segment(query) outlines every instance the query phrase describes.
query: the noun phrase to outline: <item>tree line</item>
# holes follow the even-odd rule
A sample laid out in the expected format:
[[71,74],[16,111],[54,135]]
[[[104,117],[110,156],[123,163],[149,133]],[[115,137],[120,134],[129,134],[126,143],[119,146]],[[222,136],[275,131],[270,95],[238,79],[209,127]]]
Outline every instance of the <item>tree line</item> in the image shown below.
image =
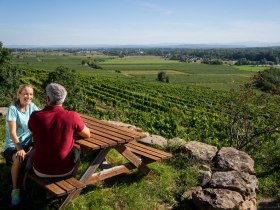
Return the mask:
[[174,60],[178,60],[184,62],[195,61],[200,60],[204,63],[211,64],[222,64],[221,60],[224,61],[235,61],[237,65],[276,65],[280,64],[280,47],[261,47],[239,48],[182,48],[160,47],[149,47],[145,48],[133,47],[127,47],[125,48],[120,47],[116,48],[73,48],[45,49],[40,48],[36,49],[10,49],[17,52],[40,51],[60,51],[74,53],[86,51],[92,51],[101,53],[110,56],[118,56],[122,58],[126,56],[139,55],[150,55],[161,56],[167,59]]

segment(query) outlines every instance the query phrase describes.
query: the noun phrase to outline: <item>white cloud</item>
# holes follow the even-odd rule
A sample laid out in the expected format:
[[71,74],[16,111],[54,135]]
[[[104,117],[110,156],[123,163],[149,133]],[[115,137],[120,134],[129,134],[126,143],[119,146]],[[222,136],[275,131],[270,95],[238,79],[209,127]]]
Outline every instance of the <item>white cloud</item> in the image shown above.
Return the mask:
[[174,13],[173,12],[173,11],[169,9],[163,7],[159,5],[147,2],[139,1],[134,1],[134,5],[135,4],[138,6],[140,6],[146,10],[152,12],[154,12],[162,14],[166,16],[168,16]]

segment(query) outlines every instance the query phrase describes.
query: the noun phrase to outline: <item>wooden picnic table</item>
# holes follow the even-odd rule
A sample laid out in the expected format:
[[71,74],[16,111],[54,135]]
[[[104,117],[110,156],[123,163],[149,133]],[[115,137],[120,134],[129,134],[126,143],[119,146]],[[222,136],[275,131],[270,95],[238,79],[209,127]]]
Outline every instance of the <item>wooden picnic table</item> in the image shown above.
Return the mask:
[[[85,153],[90,156],[88,166],[82,174],[79,180],[75,180],[80,183],[76,185],[76,189],[65,193],[69,194],[68,195],[64,202],[60,207],[61,210],[70,202],[79,195],[83,187],[79,186],[82,185],[86,186],[101,181],[120,174],[125,173],[137,168],[145,174],[150,176],[152,172],[146,164],[164,159],[169,158],[172,154],[147,146],[136,141],[147,136],[144,133],[135,131],[130,129],[112,124],[86,115],[80,114],[81,117],[90,130],[91,134],[91,138],[77,139],[74,144],[79,147],[82,154]],[[105,159],[107,154],[111,149],[115,149],[120,154],[128,160],[128,162],[109,168],[100,171],[96,171]],[[55,188],[59,187],[63,189],[64,187],[61,183],[60,179],[58,183],[50,183],[53,185],[55,184]],[[33,180],[39,182],[38,179],[31,175]]]

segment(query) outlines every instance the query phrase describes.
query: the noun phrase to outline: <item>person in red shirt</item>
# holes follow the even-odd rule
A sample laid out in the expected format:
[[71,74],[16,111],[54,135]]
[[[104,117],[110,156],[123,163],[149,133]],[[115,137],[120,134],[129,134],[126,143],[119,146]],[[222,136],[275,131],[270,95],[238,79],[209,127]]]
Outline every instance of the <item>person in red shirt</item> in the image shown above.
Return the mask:
[[77,159],[73,152],[74,140],[74,135],[78,134],[82,137],[90,137],[90,130],[84,123],[77,112],[65,110],[62,106],[67,94],[66,90],[62,85],[55,83],[51,83],[46,87],[47,99],[47,106],[42,110],[33,112],[28,123],[28,126],[32,134],[34,146],[33,169],[36,175],[42,177],[61,177],[70,175],[74,173]]

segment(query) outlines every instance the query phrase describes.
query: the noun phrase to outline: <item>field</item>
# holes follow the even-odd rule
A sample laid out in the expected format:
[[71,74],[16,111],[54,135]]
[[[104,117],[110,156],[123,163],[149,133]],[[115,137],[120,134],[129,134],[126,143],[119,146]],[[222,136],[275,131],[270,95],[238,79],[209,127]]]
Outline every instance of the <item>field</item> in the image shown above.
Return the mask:
[[[228,146],[228,130],[226,126],[225,108],[232,99],[230,94],[233,90],[238,91],[240,85],[247,83],[255,72],[263,69],[266,67],[253,67],[221,65],[209,65],[197,63],[190,63],[167,60],[157,56],[126,56],[122,58],[115,56],[108,56],[95,53],[35,52],[27,52],[25,53],[13,53],[12,63],[22,70],[24,76],[20,79],[22,83],[30,83],[36,91],[35,103],[45,104],[44,84],[50,72],[54,72],[57,67],[62,66],[75,70],[76,73],[69,72],[59,75],[69,91],[68,97],[65,103],[66,108],[90,115],[100,119],[121,121],[127,123],[133,124],[152,134],[160,135],[169,139],[177,137],[187,140],[196,140],[214,145],[218,147]],[[188,158],[179,156],[175,152],[173,158],[162,163],[156,163],[151,166],[156,175],[152,178],[144,177],[138,172],[121,176],[88,188],[82,194],[68,209],[94,209],[98,206],[107,209],[190,209],[188,201],[181,197],[184,191],[197,184],[197,168]],[[272,154],[277,154],[279,150],[275,142],[274,149],[268,144],[264,144],[266,150],[256,155],[256,168],[260,184],[260,192],[258,196],[276,196],[280,195],[277,170],[265,168],[275,161]],[[33,198],[37,209],[56,209],[58,200],[43,204],[39,198],[40,194],[35,194]],[[1,179],[9,179],[9,168],[3,164],[4,160],[0,159]],[[156,81],[159,71],[164,71],[170,79],[169,83]],[[83,60],[97,63],[103,69],[95,69],[82,64]],[[8,190],[1,193],[0,201],[7,207],[8,195]],[[5,124],[2,119],[0,129],[4,137]],[[0,185],[0,189],[8,189],[7,182]],[[116,158],[112,152],[112,160]],[[4,146],[0,144],[0,148]]]
[[[262,69],[259,67],[246,68],[223,65],[208,65],[196,63],[188,63],[169,60],[165,60],[158,56],[128,56],[120,59],[118,56],[109,56],[80,53],[73,54],[61,53],[25,53],[17,54],[19,53],[13,55],[13,62],[20,66],[30,67],[36,69],[52,71],[58,66],[65,66],[78,72],[84,74],[105,76],[107,77],[122,78],[126,77],[130,79],[132,78],[141,81],[149,81],[153,82],[156,80],[158,72],[165,71],[169,77],[171,83],[176,84],[200,86],[208,87],[221,90],[228,90],[239,86],[239,85],[249,81],[254,71],[258,71]],[[82,60],[96,60],[102,59],[104,61],[98,63],[103,69],[93,69],[88,66],[82,65]]]

